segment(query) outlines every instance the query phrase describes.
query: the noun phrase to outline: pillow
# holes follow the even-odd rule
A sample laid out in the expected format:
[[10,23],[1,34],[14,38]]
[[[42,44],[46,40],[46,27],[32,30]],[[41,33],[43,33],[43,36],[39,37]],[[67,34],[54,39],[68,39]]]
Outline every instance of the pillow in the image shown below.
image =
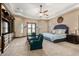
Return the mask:
[[58,34],[65,34],[66,30],[67,29],[55,29],[55,33]]
[[56,32],[56,30],[52,30],[52,33],[55,34]]

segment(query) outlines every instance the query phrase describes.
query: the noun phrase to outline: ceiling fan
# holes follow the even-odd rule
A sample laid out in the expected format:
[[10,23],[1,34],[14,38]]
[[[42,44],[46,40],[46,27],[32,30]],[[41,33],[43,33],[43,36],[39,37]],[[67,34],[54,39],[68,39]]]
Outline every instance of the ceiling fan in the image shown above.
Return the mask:
[[43,7],[44,6],[40,5],[40,16],[45,15],[43,16],[48,16],[48,10],[44,10],[43,12]]

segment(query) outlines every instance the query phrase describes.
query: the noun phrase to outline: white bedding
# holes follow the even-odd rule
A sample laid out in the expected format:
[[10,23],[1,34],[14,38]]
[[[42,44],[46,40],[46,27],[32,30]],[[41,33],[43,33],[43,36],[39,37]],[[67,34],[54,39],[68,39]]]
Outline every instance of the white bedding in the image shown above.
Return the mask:
[[46,33],[42,33],[45,39],[46,38],[49,40],[54,41],[54,40],[66,38],[66,34],[58,34]]

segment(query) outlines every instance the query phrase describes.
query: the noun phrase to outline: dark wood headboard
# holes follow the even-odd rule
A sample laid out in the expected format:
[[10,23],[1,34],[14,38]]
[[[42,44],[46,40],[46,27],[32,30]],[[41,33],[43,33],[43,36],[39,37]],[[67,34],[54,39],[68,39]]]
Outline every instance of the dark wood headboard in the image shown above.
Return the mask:
[[64,24],[59,24],[61,25],[57,25],[53,28],[56,29],[66,29],[66,32],[64,33],[69,34],[69,27],[68,26]]

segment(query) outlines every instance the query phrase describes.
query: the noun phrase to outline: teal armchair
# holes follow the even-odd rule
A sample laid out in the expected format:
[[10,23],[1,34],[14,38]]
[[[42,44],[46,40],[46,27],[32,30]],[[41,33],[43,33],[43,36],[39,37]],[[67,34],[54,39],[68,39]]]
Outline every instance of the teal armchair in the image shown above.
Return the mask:
[[42,49],[43,37],[42,33],[41,35],[40,33],[39,35],[31,38],[31,40],[29,37],[28,41],[29,39],[30,50],[41,49]]

